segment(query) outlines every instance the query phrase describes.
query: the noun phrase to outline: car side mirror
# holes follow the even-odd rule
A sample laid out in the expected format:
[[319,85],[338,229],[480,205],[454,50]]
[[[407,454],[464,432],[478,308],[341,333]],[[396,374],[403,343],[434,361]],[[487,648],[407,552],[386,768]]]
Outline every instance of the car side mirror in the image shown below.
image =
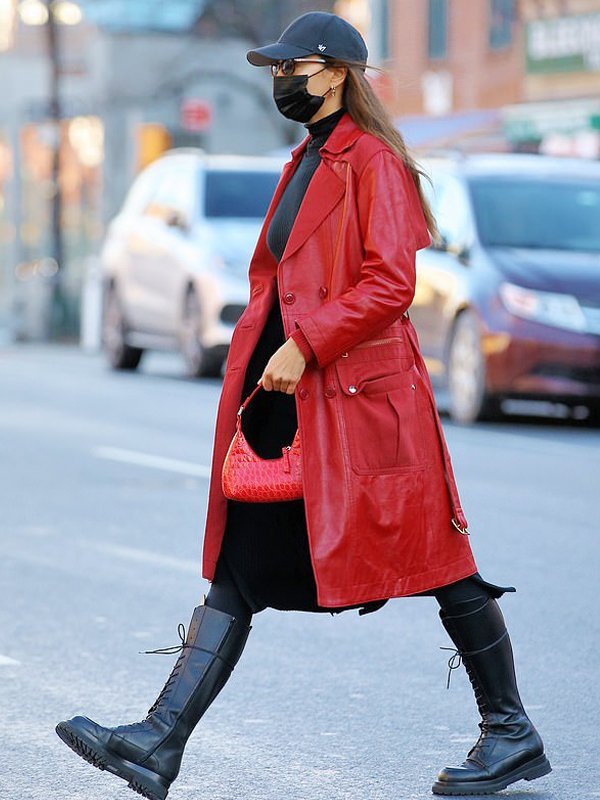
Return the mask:
[[447,238],[444,234],[440,233],[439,236],[439,240],[435,241],[432,240],[432,246],[431,244],[432,249],[439,251],[446,251],[448,248],[448,242]]
[[165,222],[168,227],[174,227],[186,233],[189,229],[189,225],[187,220],[182,213],[175,209],[169,209],[165,217]]
[[460,262],[466,265],[469,263],[471,254],[471,245],[467,243],[463,243],[457,253],[457,257]]
[[450,253],[456,256],[461,263],[468,263],[470,256],[470,251],[471,247],[469,243],[465,242],[461,243],[450,242],[445,234],[440,233],[440,240],[437,244],[433,244],[432,248],[437,251]]
[[451,243],[446,246],[446,251],[456,256],[457,260],[464,264],[468,264],[470,259],[471,245],[467,242],[456,243]]

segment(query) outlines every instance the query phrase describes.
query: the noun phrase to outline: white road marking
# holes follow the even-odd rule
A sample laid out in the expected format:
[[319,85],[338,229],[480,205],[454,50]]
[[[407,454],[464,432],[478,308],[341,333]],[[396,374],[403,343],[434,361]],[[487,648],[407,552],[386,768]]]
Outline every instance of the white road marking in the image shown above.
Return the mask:
[[137,451],[105,446],[98,446],[92,449],[93,456],[105,459],[173,472],[190,476],[206,478],[210,477],[210,467],[196,463],[153,455]]
[[450,429],[456,441],[467,446],[476,446],[483,447],[489,450],[497,445],[493,438],[498,438],[498,446],[505,448],[523,452],[529,455],[539,456],[550,455],[560,457],[564,457],[566,453],[582,450],[587,451],[593,456],[600,457],[600,449],[594,436],[574,438],[572,435],[568,443],[564,439],[556,440],[545,439],[540,435],[533,435],[510,433],[499,427],[495,430],[490,427],[486,429],[471,427],[462,431],[458,425]]
[[104,543],[95,543],[91,545],[95,550],[126,560],[174,569],[178,571],[196,575],[200,575],[200,565],[199,563],[173,557],[141,549]]
[[19,665],[20,663],[19,661],[11,658],[7,656],[0,655],[0,666]]

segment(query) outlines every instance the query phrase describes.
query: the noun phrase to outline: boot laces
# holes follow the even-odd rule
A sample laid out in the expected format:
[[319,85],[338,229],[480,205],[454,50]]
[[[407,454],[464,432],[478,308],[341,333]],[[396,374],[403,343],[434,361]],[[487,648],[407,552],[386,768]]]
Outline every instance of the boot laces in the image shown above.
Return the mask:
[[214,657],[219,659],[233,671],[233,666],[228,659],[223,657],[220,653],[205,647],[190,643],[186,641],[189,634],[189,628],[187,635],[184,623],[178,623],[178,633],[182,644],[152,650],[142,651],[137,651],[141,654],[174,654],[181,651],[178,659],[174,666],[170,675],[158,696],[150,708],[147,713],[147,718],[156,711],[166,698],[171,690],[179,674],[186,655],[185,649],[197,650],[207,653]]
[[440,646],[440,649],[455,651],[448,661],[449,669],[446,688],[449,690],[451,673],[453,669],[457,669],[463,661],[473,687],[477,693],[478,687],[472,672],[469,668],[468,660],[464,660],[464,655],[472,655],[480,653],[489,649],[496,645],[509,633],[506,628],[499,638],[490,644],[482,648],[476,650],[470,651],[454,647]]
[[481,766],[485,767],[486,763],[484,753],[485,749],[491,746],[492,742],[486,739],[489,732],[489,726],[488,721],[484,718],[478,725],[480,729],[480,734],[476,742],[468,751],[465,761],[470,759]]
[[168,679],[165,683],[157,698],[147,712],[147,718],[156,711],[159,706],[165,699],[168,695],[180,671],[185,655],[185,648],[189,648],[194,646],[186,642],[186,633],[184,623],[179,623],[178,628],[181,644],[145,651],[137,651],[141,654],[174,654],[181,651],[179,656]]
[[[482,689],[477,679],[469,659],[464,657],[482,652],[491,648],[496,645],[509,633],[505,627],[504,633],[493,642],[485,647],[473,651],[463,650],[462,648],[440,647],[440,649],[455,650],[448,662],[449,669],[447,683],[448,689],[452,670],[457,668],[463,663],[473,689],[476,702],[478,706],[482,719],[478,724],[480,734],[476,742],[467,753],[467,758],[485,767],[485,759],[482,753],[493,744],[487,738],[490,732],[489,709]],[[481,752],[482,758],[478,757]]]
[[459,648],[455,648],[444,646],[440,646],[440,649],[451,650],[455,651],[448,661],[448,666],[449,668],[447,680],[447,684],[446,688],[449,689],[450,683],[451,673],[453,669],[459,668],[462,661],[463,652]]

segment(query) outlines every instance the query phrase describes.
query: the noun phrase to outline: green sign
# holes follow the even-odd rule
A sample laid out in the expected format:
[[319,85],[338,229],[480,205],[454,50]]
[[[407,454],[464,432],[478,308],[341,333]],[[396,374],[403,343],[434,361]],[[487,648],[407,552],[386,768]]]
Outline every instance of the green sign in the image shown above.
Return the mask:
[[600,12],[536,20],[528,22],[526,28],[526,70],[528,74],[600,71]]
[[600,129],[600,99],[585,98],[556,101],[516,104],[503,107],[501,114],[504,133],[509,140],[515,142],[540,140],[550,134],[559,133],[569,136],[584,131]]

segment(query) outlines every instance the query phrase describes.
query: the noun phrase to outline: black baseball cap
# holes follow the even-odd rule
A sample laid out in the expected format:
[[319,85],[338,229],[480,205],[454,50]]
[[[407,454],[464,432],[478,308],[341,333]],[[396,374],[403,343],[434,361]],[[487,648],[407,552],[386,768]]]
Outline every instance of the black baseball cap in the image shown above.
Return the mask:
[[362,62],[366,65],[368,54],[365,42],[359,31],[348,22],[336,14],[326,12],[316,11],[306,13],[293,20],[282,33],[277,42],[248,51],[246,55],[248,61],[254,66],[265,66],[284,59],[302,57],[317,53],[337,59]]

